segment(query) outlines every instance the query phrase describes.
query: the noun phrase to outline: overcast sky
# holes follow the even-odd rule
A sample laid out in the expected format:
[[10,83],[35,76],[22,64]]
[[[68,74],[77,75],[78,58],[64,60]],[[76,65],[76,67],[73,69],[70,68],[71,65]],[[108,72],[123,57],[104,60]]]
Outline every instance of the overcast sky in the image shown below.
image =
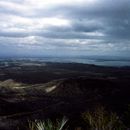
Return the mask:
[[102,55],[113,55],[126,56],[130,55],[130,0],[0,0],[0,56],[9,55],[26,55],[30,56],[39,55]]

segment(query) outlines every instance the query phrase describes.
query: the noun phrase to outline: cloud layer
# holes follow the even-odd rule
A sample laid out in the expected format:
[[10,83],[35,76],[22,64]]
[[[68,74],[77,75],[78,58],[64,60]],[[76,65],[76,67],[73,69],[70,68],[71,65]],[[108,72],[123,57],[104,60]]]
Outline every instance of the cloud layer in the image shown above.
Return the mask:
[[60,55],[70,54],[77,55],[94,55],[99,54],[110,55],[126,55],[130,54],[130,0],[70,0],[45,0],[47,1],[39,0],[0,0],[0,55],[6,55],[10,54],[15,55],[19,55],[23,54],[28,55],[51,55],[55,54]]

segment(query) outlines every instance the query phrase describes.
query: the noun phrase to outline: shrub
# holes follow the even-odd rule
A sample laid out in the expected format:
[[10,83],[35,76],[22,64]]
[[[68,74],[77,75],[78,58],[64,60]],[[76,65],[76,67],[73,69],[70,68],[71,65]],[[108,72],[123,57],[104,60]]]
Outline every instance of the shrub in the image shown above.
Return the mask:
[[124,122],[126,126],[130,128],[130,105],[128,105],[128,107],[124,114]]
[[98,107],[98,108],[91,112],[90,111],[86,112],[85,111],[82,115],[83,118],[87,123],[90,127],[91,130],[122,130],[122,129],[124,130],[124,126],[117,115],[115,114],[117,113],[114,113],[110,112],[110,113],[105,110],[104,107]]
[[33,122],[30,121],[29,124],[29,130],[63,130],[63,128],[67,122],[68,120],[64,117],[63,119],[59,120],[58,119],[54,122],[49,119],[45,121],[37,121],[37,120]]

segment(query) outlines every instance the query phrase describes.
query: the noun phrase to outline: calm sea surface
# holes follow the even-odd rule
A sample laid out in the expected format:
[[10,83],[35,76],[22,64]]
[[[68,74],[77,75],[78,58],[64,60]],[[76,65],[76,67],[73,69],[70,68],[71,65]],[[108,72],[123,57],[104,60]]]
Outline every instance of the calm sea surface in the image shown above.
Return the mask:
[[127,59],[125,58],[126,59],[120,58],[96,58],[86,57],[88,58],[82,57],[84,58],[80,57],[44,57],[40,58],[1,58],[0,61],[8,60],[12,59],[10,60],[26,60],[33,61],[38,62],[36,61],[45,62],[53,62],[68,63],[78,63],[91,64],[105,66],[118,66],[116,67],[125,66],[130,66],[130,60],[128,57]]

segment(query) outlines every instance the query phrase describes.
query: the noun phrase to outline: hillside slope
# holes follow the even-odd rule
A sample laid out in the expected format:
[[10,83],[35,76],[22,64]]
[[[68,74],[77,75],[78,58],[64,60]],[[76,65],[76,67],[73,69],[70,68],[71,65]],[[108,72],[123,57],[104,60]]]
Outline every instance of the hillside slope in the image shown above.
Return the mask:
[[[73,78],[56,80],[46,83],[42,84],[33,84],[35,85],[28,84],[18,83],[12,80],[8,80],[6,81],[0,82],[0,128],[4,129],[4,128],[1,124],[7,124],[8,120],[12,122],[11,125],[14,121],[18,121],[17,122],[14,126],[18,123],[19,120],[26,121],[24,120],[29,118],[33,119],[42,118],[46,118],[59,115],[66,115],[72,117],[82,112],[87,109],[91,109],[99,104],[105,105],[109,110],[109,108],[117,112],[121,113],[126,107],[130,102],[130,84],[129,80],[108,79],[106,78],[92,78],[81,77],[77,78]],[[11,126],[8,127],[11,129]]]

